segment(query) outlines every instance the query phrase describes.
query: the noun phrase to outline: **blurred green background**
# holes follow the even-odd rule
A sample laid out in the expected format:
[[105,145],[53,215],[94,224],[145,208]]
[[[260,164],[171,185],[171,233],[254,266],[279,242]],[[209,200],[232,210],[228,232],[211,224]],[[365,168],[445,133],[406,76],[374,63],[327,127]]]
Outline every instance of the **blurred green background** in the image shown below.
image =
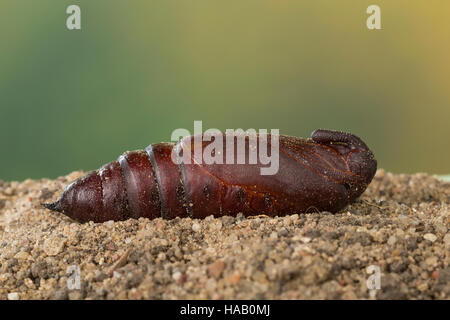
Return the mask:
[[[281,133],[307,137],[316,127],[351,131],[362,137],[375,153],[381,167],[394,172],[410,172],[449,173],[450,139],[450,1],[393,1],[315,0],[299,1],[277,0],[238,0],[234,1],[188,0],[80,0],[0,0],[0,179],[9,180],[60,176],[79,169],[90,170],[114,159],[124,151],[142,148],[151,143],[170,140],[171,132],[178,127],[193,130],[193,120],[203,120],[203,128],[279,128]],[[72,4],[80,5],[82,12],[82,31],[69,31],[66,27],[66,8]],[[375,3],[381,7],[382,30],[368,30],[366,8]]]

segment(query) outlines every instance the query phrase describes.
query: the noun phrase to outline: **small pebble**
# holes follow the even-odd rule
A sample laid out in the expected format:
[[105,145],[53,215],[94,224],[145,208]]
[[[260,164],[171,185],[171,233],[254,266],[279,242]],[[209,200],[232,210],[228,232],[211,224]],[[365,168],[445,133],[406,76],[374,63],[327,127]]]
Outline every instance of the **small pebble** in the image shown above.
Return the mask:
[[431,233],[428,233],[423,236],[424,238],[424,239],[428,240],[432,242],[436,241],[437,237],[437,236]]
[[50,237],[44,241],[43,249],[45,253],[49,256],[55,256],[62,252],[62,251],[64,247],[64,243],[63,239],[56,237]]
[[200,232],[201,228],[200,224],[196,223],[195,222],[192,226],[192,230],[195,232]]
[[437,257],[433,256],[428,258],[425,261],[427,265],[433,267],[437,265],[438,261]]
[[238,283],[241,277],[239,273],[238,272],[234,272],[229,278],[229,283],[233,285]]
[[392,246],[397,242],[397,238],[394,236],[390,236],[387,242],[388,245]]
[[179,281],[182,275],[182,273],[178,271],[177,271],[173,273],[172,277],[175,281]]
[[14,257],[17,259],[22,260],[26,260],[31,256],[26,252],[20,251],[22,252],[17,253]]
[[221,275],[224,269],[225,265],[223,261],[219,260],[213,263],[208,266],[208,270],[209,274],[216,278],[219,278]]
[[10,300],[19,300],[19,294],[16,292],[11,292],[13,293],[8,293],[7,297],[9,301]]
[[447,233],[444,237],[443,241],[444,241],[445,246],[447,249],[450,248],[450,233]]

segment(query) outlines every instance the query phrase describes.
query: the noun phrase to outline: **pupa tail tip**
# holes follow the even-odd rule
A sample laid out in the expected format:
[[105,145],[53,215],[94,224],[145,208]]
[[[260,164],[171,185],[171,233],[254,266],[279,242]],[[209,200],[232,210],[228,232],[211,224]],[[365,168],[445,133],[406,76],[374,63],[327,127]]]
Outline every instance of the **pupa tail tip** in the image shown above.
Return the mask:
[[60,211],[59,208],[59,201],[56,201],[52,203],[41,203],[41,206],[45,207],[45,208],[50,210],[53,211]]

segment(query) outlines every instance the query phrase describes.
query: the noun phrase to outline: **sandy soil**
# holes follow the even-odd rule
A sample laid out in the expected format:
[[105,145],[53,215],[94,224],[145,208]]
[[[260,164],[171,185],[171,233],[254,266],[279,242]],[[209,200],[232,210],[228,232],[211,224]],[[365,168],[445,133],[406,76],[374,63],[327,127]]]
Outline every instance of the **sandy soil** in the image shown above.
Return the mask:
[[[27,180],[21,183],[0,181],[0,299],[255,299],[366,299],[372,297],[379,299],[450,299],[450,183],[425,174],[395,175],[379,170],[371,185],[359,200],[338,214],[331,214],[326,212],[271,218],[261,216],[248,219],[241,216],[216,218],[211,216],[204,220],[178,219],[169,221],[158,219],[152,221],[144,219],[115,222],[79,224],[62,215],[41,208],[40,203],[56,200],[65,185],[84,173],[76,172],[56,180]],[[368,274],[367,269],[372,265],[379,266],[381,273],[380,290],[369,290],[366,283],[376,284],[376,274]],[[78,284],[77,269],[80,275]]]

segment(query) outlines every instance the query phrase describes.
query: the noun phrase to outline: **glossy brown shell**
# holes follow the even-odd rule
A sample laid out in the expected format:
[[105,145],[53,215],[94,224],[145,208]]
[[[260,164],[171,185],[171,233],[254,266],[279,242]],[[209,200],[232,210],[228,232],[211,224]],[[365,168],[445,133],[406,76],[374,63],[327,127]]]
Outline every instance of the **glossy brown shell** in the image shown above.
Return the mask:
[[[111,162],[68,185],[57,202],[44,205],[49,209],[61,212],[80,222],[92,221],[97,222],[143,217],[152,218],[161,217],[169,219],[177,217],[203,218],[211,214],[215,216],[232,215],[242,212],[245,216],[263,214],[272,216],[319,211],[337,212],[353,201],[365,190],[375,174],[377,164],[372,153],[358,137],[348,133],[325,130],[316,130],[312,135],[312,140],[279,135],[279,171],[274,175],[260,175],[260,168],[267,166],[260,163],[252,164],[198,164],[194,161],[190,164],[175,164],[171,158],[172,151],[175,147],[178,154],[182,144],[191,144],[191,160],[194,156],[195,148],[193,136],[182,139],[178,144],[168,143],[153,144],[142,150],[124,153],[115,161]],[[245,151],[248,157],[248,138],[245,145]],[[210,142],[203,142],[204,149]],[[224,134],[224,149],[226,147]]]

